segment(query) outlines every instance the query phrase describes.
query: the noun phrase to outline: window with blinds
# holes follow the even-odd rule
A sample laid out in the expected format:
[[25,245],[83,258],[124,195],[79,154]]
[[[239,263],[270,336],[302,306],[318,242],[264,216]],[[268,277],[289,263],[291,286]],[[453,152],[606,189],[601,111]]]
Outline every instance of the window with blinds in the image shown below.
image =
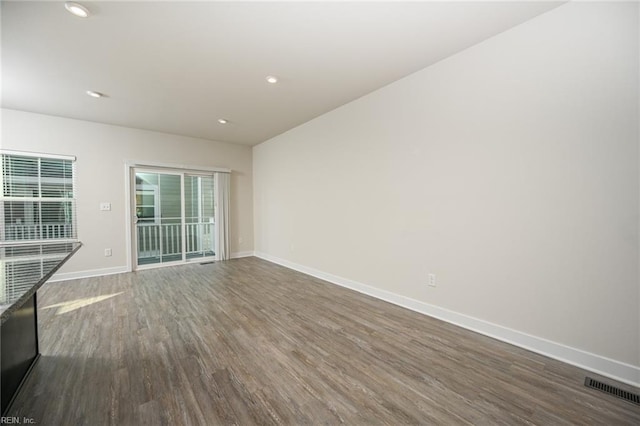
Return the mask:
[[0,152],[2,171],[0,178],[2,189],[0,196],[0,215],[2,219],[0,231],[0,243],[29,242],[60,240],[75,240],[77,236],[76,229],[75,158],[51,155],[11,152]]

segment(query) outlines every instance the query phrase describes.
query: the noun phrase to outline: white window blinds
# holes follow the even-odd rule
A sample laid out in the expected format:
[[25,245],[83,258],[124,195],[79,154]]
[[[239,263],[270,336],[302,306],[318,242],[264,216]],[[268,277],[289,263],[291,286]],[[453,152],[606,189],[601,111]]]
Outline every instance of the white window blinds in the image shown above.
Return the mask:
[[75,170],[75,158],[32,153],[0,152],[2,170],[0,181],[2,191],[0,198],[0,216],[2,220],[0,230],[0,243],[49,241],[54,240],[77,240],[76,223]]

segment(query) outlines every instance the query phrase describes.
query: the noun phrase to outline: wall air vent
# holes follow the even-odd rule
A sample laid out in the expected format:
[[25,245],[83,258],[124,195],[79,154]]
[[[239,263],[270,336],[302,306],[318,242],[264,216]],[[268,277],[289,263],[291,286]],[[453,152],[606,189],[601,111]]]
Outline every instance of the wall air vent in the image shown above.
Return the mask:
[[585,379],[585,386],[589,387],[614,396],[635,404],[640,405],[640,395],[629,392],[596,380],[587,376]]

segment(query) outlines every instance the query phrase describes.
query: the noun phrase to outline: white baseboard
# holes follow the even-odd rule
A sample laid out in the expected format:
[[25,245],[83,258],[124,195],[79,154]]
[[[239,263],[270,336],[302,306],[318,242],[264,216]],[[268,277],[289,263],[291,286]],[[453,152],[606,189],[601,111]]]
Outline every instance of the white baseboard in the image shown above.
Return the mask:
[[447,322],[496,339],[540,354],[633,386],[640,387],[640,367],[635,366],[538,337],[433,305],[344,278],[327,273],[257,251],[253,254],[260,258],[329,282],[388,302]]
[[[58,282],[70,280],[109,275],[130,272],[132,271],[126,266],[107,268],[83,271],[64,273],[56,273],[47,282]],[[244,251],[242,252],[235,252],[230,255],[231,259],[250,257],[254,255],[254,251]],[[162,267],[166,265],[159,264],[158,267]]]
[[[47,282],[52,283],[62,281],[75,280],[83,278],[100,277],[104,275],[109,275],[120,274],[132,271],[126,266],[117,266],[119,267],[112,268],[94,269],[86,271],[55,273]],[[249,257],[253,256],[253,251],[239,251],[241,252],[231,253],[231,259],[239,259],[245,257]],[[158,265],[159,268],[165,265]]]
[[254,252],[252,251],[242,251],[244,252],[239,252],[231,253],[230,258],[233,259],[248,257],[250,257],[254,256]]
[[101,276],[125,273],[130,271],[125,265],[120,267],[116,267],[74,272],[64,273],[55,273],[52,277],[48,282],[57,282],[85,278]]

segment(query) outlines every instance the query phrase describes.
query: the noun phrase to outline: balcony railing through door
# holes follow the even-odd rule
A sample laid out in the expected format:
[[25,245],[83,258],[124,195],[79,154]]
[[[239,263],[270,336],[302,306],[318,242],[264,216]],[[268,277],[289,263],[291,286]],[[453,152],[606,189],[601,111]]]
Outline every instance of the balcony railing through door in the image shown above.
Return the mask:
[[[162,259],[166,261],[171,260],[181,260],[182,251],[181,232],[181,224],[158,225],[141,223],[137,226],[138,238],[138,265],[157,263]],[[215,252],[214,241],[215,224],[211,222],[205,223],[190,223],[185,225],[186,237],[186,258],[191,259],[210,256],[214,256]]]

